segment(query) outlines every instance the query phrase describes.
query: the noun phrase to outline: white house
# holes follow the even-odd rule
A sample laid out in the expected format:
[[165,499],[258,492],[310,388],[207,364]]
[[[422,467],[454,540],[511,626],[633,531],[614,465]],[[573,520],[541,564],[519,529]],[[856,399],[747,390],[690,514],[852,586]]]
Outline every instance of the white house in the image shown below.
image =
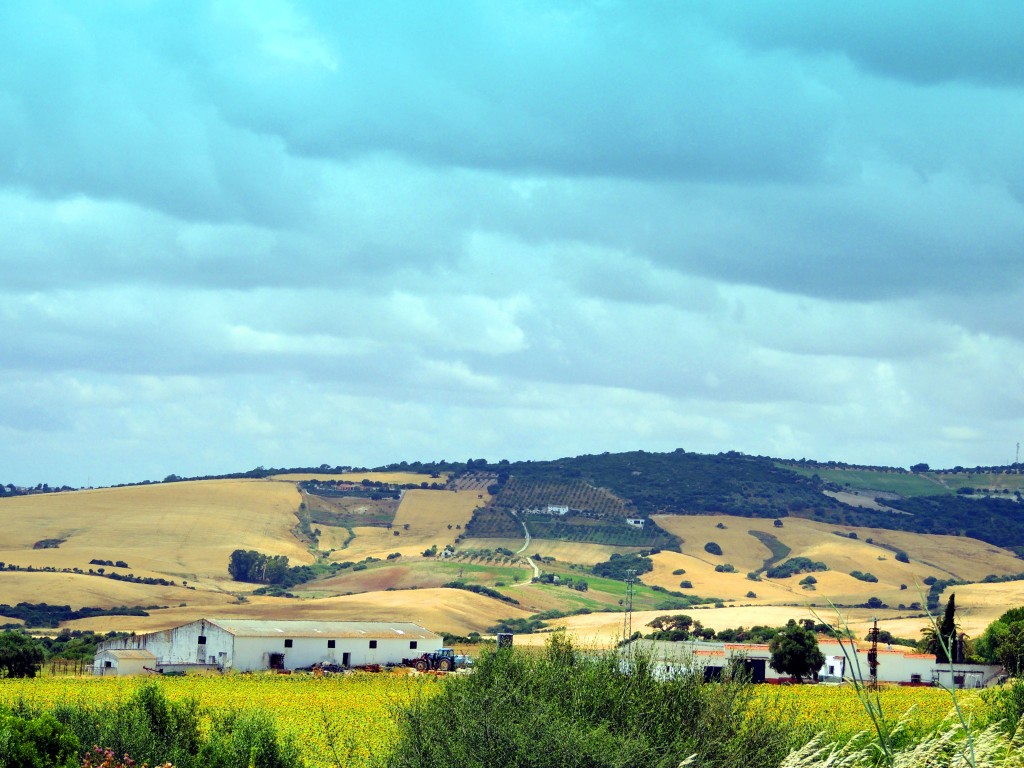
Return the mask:
[[404,622],[302,621],[226,619],[201,619],[180,626],[152,633],[112,639],[100,645],[100,652],[111,650],[144,650],[156,657],[155,667],[164,671],[211,669],[245,671],[274,669],[287,670],[306,668],[322,663],[350,667],[372,664],[394,664],[442,647],[442,637],[418,625]]
[[[788,678],[769,667],[771,655],[768,644],[752,644],[697,641],[681,642],[637,640],[630,644],[630,649],[649,654],[662,675],[669,675],[695,668],[702,668],[706,678],[714,678],[731,662],[739,662],[746,668],[754,682],[775,682]],[[879,647],[877,676],[879,682],[906,685],[941,685],[960,688],[979,688],[993,685],[999,680],[1002,670],[1000,665],[955,663],[951,674],[950,665],[936,663],[934,655]],[[860,643],[854,648],[849,642],[841,644],[837,641],[823,641],[818,645],[827,660],[818,673],[819,678],[853,679],[869,680],[868,647]]]
[[157,657],[151,651],[140,649],[105,649],[100,651],[95,655],[93,665],[93,674],[99,676],[121,676],[154,674]]
[[627,525],[640,529],[644,528],[645,522],[644,518],[626,518]]

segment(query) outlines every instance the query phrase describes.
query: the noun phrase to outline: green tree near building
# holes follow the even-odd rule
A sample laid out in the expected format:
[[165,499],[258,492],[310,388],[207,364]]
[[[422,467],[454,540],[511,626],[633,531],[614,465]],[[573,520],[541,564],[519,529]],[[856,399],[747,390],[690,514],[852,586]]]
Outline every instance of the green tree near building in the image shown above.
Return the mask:
[[769,643],[771,654],[770,667],[780,673],[792,675],[800,683],[805,676],[814,676],[825,662],[825,657],[818,645],[817,637],[812,630],[790,618],[787,624]]
[[44,660],[44,651],[42,646],[30,636],[21,632],[13,631],[4,631],[0,636],[0,674],[5,677],[12,678],[34,678]]
[[959,627],[955,617],[955,593],[951,593],[946,605],[942,620],[937,628],[933,625],[922,630],[923,638],[922,642],[924,653],[934,654],[937,663],[947,664],[951,662],[962,662],[961,654],[957,652],[960,647],[958,640]]
[[1024,607],[1016,607],[1007,611],[989,625],[974,643],[974,653],[983,661],[1002,664],[1007,674],[1017,677],[1024,675]]

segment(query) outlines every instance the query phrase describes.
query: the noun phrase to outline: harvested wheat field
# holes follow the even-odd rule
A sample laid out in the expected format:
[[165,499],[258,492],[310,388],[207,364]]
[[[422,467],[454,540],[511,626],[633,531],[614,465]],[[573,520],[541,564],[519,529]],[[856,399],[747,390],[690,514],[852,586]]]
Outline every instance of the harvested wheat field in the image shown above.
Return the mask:
[[[887,585],[912,584],[931,575],[941,579],[953,576],[967,580],[979,580],[990,574],[1011,574],[1021,571],[1021,561],[1010,552],[974,539],[899,532],[880,529],[840,526],[791,517],[784,518],[783,527],[777,529],[771,520],[721,516],[661,516],[653,517],[659,526],[684,539],[683,553],[712,564],[730,563],[743,573],[761,568],[763,560],[771,556],[769,549],[747,532],[755,530],[772,535],[791,550],[789,557],[802,556],[825,562],[831,570],[847,574],[855,570],[872,573]],[[906,550],[911,563],[901,563],[895,559],[895,552],[881,545]],[[719,543],[724,553],[720,556],[712,555],[703,550],[707,542]],[[857,535],[856,539],[848,538],[849,532]]]
[[[746,572],[728,573],[715,572],[714,565],[696,557],[669,551],[663,551],[651,557],[654,564],[654,571],[642,575],[641,580],[645,584],[703,597],[716,597],[726,601],[757,602],[802,602],[806,600],[806,594],[799,587],[796,579],[752,581],[746,577]],[[691,582],[691,587],[680,587],[684,581]],[[755,592],[755,598],[748,597],[748,592]],[[677,570],[684,570],[684,574],[676,574]]]
[[354,527],[355,538],[347,547],[333,553],[332,558],[340,561],[361,559],[368,556],[383,558],[388,554],[398,552],[405,556],[415,556],[432,546],[442,549],[449,544],[453,544],[472,516],[474,509],[485,504],[489,498],[488,494],[475,491],[452,491],[414,489],[405,492],[394,519],[392,531],[381,527]]
[[227,618],[302,620],[410,621],[436,632],[448,631],[463,635],[475,630],[482,633],[502,618],[528,618],[529,613],[514,606],[462,590],[437,588],[361,594],[309,600],[262,597],[252,597],[248,602],[219,606],[214,610],[198,611],[191,606],[161,611],[149,617],[98,617],[66,623],[69,628],[107,632],[112,629],[142,632],[147,632],[187,623],[203,616]]
[[[191,602],[200,599],[207,604],[211,599],[211,592],[192,590],[179,586],[148,585],[82,574],[43,572],[1,572],[0,577],[0,602],[12,605],[22,602],[36,603],[43,602],[70,606],[74,609],[85,607],[111,608],[117,606],[157,605],[176,606],[182,602]],[[222,593],[213,593],[217,603],[227,603],[232,599]]]
[[[0,530],[0,549],[6,562],[88,569],[90,559],[125,560],[134,573],[158,574],[173,580],[188,579],[190,583],[216,585],[229,581],[227,566],[231,551],[241,548],[286,555],[299,564],[313,561],[310,554],[291,534],[299,501],[297,490],[287,484],[254,480],[223,480],[173,483],[39,495],[0,499],[0,514],[6,524]],[[60,542],[56,548],[35,550],[32,545],[48,538]]]
[[[877,615],[880,627],[890,629],[885,619],[908,615],[893,611],[860,609],[843,609],[841,619],[832,609],[812,609],[807,607],[766,605],[758,606],[695,607],[669,611],[637,611],[632,614],[632,632],[650,633],[649,623],[659,616],[685,614],[716,630],[760,625],[782,626],[790,619],[800,620],[807,619],[834,625],[841,621],[846,623],[859,639],[865,637],[873,619]],[[564,627],[567,632],[585,646],[605,648],[613,646],[622,639],[624,617],[622,613],[597,613],[579,616],[572,616],[549,622],[551,626]],[[522,645],[540,645],[546,642],[548,634],[523,635],[515,637],[515,643]],[[923,628],[926,619],[906,619]]]

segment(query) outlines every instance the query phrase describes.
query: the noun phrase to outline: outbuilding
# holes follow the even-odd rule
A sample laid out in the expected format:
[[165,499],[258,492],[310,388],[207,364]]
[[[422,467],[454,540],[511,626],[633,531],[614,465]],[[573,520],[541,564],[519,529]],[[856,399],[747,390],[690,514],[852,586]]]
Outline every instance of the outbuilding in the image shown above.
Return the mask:
[[120,676],[152,674],[155,670],[156,656],[150,651],[143,649],[105,649],[98,652],[94,657],[93,674],[99,676]]
[[228,619],[204,619],[157,632],[114,639],[103,645],[102,649],[146,650],[157,658],[157,667],[246,671],[303,669],[319,664],[329,664],[347,668],[375,664],[398,664],[405,660],[442,647],[442,637],[411,622],[389,622]]

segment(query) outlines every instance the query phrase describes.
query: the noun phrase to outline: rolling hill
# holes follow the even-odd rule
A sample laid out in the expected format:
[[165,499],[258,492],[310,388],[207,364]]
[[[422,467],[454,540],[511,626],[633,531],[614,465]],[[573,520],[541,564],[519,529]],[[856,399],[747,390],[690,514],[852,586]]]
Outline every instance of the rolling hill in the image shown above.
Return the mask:
[[[968,633],[977,633],[1010,604],[1024,601],[1023,564],[1012,548],[1024,545],[1018,526],[1021,468],[921,472],[794,463],[733,454],[705,457],[678,451],[667,455],[639,452],[545,462],[389,467],[373,472],[252,472],[240,477],[1,497],[0,604],[41,603],[116,610],[126,606],[149,615],[103,615],[63,622],[71,628],[149,630],[206,615],[267,617],[400,618],[456,634],[484,633],[503,621],[563,626],[606,641],[623,627],[623,608],[632,601],[634,629],[644,630],[645,618],[683,610],[708,612],[703,624],[720,629],[828,613],[836,603],[857,628],[874,614],[897,636],[917,636],[930,582],[974,582],[956,586],[961,619]],[[232,552],[239,549],[286,557],[290,566],[308,566],[302,582],[285,587],[234,581],[226,570]],[[592,568],[612,557],[639,553],[649,557],[650,566],[630,591],[624,582],[595,575]],[[821,564],[822,571],[770,578],[769,570],[795,558]]]

